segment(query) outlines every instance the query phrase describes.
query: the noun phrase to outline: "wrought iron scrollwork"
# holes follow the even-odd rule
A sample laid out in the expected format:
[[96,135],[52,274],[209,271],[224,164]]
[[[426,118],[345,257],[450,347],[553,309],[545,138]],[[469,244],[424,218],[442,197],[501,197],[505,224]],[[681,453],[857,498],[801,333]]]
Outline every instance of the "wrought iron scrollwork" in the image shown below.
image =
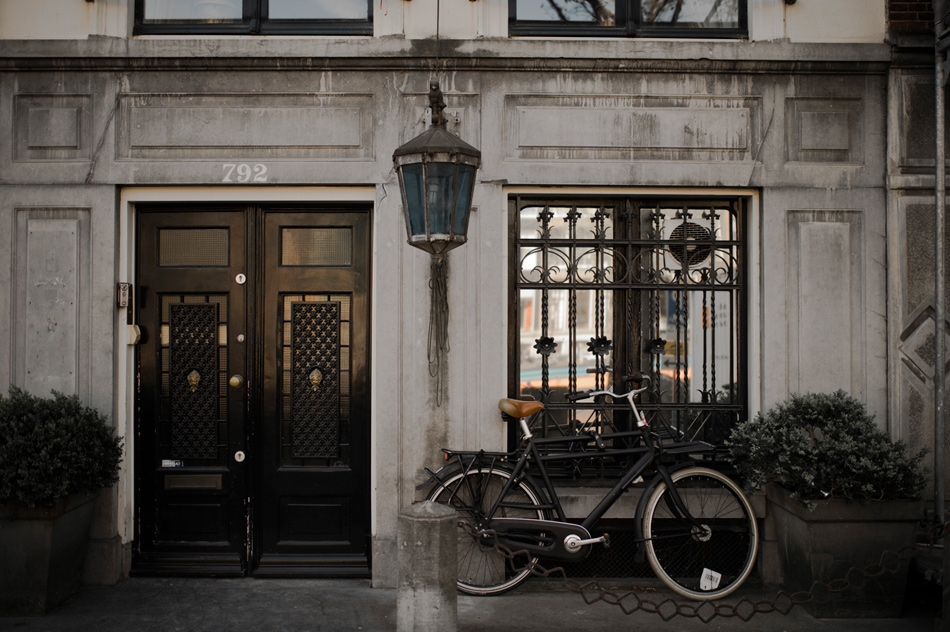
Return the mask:
[[585,427],[600,431],[625,430],[630,421],[616,416],[611,405],[581,411],[563,399],[565,391],[609,385],[610,378],[640,370],[652,372],[654,387],[644,405],[657,427],[684,437],[721,440],[727,428],[744,414],[745,398],[742,390],[744,346],[744,203],[738,197],[706,200],[643,198],[555,200],[518,198],[513,205],[519,222],[516,244],[519,265],[514,279],[522,309],[519,333],[521,392],[535,396],[547,405],[539,430],[543,434],[571,433]]

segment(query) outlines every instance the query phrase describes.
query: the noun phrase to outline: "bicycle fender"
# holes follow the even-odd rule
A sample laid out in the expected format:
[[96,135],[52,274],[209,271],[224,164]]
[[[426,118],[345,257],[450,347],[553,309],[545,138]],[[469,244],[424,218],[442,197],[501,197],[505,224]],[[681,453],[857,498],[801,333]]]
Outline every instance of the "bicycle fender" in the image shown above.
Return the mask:
[[456,472],[462,469],[457,463],[451,463],[442,467],[434,472],[428,468],[423,468],[424,472],[428,475],[429,479],[426,481],[417,485],[415,490],[420,490],[429,489],[434,484],[442,487],[443,481]]
[[[635,561],[642,564],[645,560],[645,547],[641,545],[645,540],[643,532],[642,522],[646,504],[650,497],[661,482],[666,482],[662,473],[658,471],[645,488],[638,502],[635,514],[634,526],[635,540],[638,544],[635,556]],[[683,469],[694,467],[697,463],[694,461],[685,461],[666,468],[667,473],[672,474]]]
[[[476,462],[474,458],[467,460],[461,465],[457,462],[451,462],[434,472],[428,468],[422,468],[428,476],[428,480],[416,486],[416,490],[431,489],[434,485],[443,489],[445,480],[458,473],[468,469],[480,467]],[[540,501],[544,504],[551,504],[550,498],[544,486],[538,484],[530,474],[523,473],[520,478],[537,494]],[[495,463],[490,465],[485,463],[484,467],[490,467],[511,474],[514,470],[507,464]]]
[[455,473],[471,467],[475,460],[486,453],[479,452],[465,453],[443,450],[447,453],[458,458],[450,460],[438,470],[434,472],[428,468],[423,468],[423,470],[430,478],[426,481],[417,485],[416,490],[429,489],[433,484],[441,486],[444,480]]

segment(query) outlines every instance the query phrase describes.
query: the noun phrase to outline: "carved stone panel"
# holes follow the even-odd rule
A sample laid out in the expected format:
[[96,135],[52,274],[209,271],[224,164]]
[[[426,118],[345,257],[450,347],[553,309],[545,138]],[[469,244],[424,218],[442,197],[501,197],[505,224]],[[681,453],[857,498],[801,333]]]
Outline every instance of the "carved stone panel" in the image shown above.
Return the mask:
[[318,95],[308,94],[216,94],[182,93],[156,95],[144,94],[124,95],[120,100],[117,128],[117,158],[130,160],[221,159],[261,158],[300,159],[371,160],[374,156],[373,96],[353,94]]
[[14,160],[23,162],[42,161],[84,161],[91,158],[93,143],[91,139],[92,97],[87,94],[16,94],[14,98],[15,127],[14,132]]
[[935,88],[933,72],[925,74],[905,74],[900,77],[898,85],[899,115],[896,120],[899,127],[898,159],[901,168],[932,168],[934,164],[935,142]]
[[822,391],[827,392],[840,388],[857,395],[863,392],[864,377],[863,342],[864,321],[863,260],[864,243],[861,211],[792,211],[788,217],[788,235],[789,243],[787,269],[788,293],[788,363],[789,387],[792,392]]
[[[912,314],[920,310],[923,305],[928,304],[932,306],[935,283],[934,271],[935,231],[934,204],[930,203],[908,203],[903,206],[902,216],[904,224],[903,228],[906,241],[904,261],[901,270],[902,315],[907,323],[913,319]],[[945,223],[946,239],[950,240],[950,223]],[[948,286],[946,300],[950,305],[950,286]]]
[[507,155],[514,159],[533,160],[623,161],[632,160],[690,160],[739,161],[751,159],[752,148],[758,145],[761,100],[753,97],[640,96],[512,95],[506,98],[506,120]]
[[786,139],[787,161],[792,162],[837,163],[864,163],[864,108],[862,99],[839,98],[827,99],[803,98],[786,99]]
[[17,215],[17,285],[15,293],[15,365],[16,382],[37,395],[48,396],[51,390],[85,396],[89,387],[87,371],[89,337],[87,311],[89,298],[86,294],[90,282],[89,227],[89,211],[85,209],[19,209]]

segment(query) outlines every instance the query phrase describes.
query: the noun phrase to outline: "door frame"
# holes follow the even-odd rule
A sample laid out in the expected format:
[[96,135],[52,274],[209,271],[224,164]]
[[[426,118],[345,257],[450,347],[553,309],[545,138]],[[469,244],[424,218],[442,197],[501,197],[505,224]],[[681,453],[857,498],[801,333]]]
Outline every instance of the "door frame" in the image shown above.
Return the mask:
[[[323,206],[337,204],[349,206],[359,204],[369,210],[371,229],[376,223],[377,190],[375,186],[309,187],[252,187],[248,186],[172,187],[124,187],[118,193],[117,255],[115,269],[117,284],[131,284],[133,297],[136,284],[137,205],[193,204],[198,207],[233,203],[264,206],[306,204]],[[138,337],[134,302],[118,304],[114,323],[115,373],[115,423],[118,435],[124,438],[124,452],[119,481],[116,485],[118,534],[123,545],[130,546],[135,539],[135,510],[137,502],[135,495],[135,438],[136,346]],[[377,500],[372,470],[375,454],[373,439],[376,427],[375,410],[371,406],[369,425],[370,439],[366,447],[369,466],[367,473],[371,537],[375,529]],[[371,255],[375,250],[376,232],[371,230],[370,241],[371,305],[375,292],[376,269]],[[371,308],[368,329],[371,349],[375,326]],[[369,358],[370,381],[373,375],[371,351]],[[367,550],[371,555],[372,545]]]

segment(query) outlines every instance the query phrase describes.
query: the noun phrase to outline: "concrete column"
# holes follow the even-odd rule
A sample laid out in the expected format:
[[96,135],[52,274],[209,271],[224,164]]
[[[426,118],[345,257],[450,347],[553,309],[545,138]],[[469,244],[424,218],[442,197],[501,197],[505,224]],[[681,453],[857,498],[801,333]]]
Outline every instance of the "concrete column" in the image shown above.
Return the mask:
[[457,566],[457,515],[455,511],[443,505],[426,501],[411,506],[399,514],[397,532],[397,555],[398,577],[397,604],[397,631],[402,632],[455,632],[457,628],[457,599],[456,588]]

